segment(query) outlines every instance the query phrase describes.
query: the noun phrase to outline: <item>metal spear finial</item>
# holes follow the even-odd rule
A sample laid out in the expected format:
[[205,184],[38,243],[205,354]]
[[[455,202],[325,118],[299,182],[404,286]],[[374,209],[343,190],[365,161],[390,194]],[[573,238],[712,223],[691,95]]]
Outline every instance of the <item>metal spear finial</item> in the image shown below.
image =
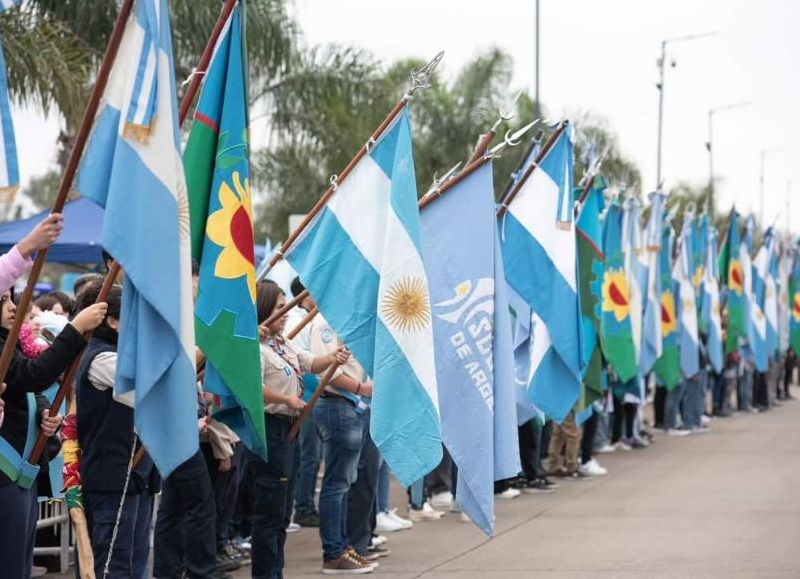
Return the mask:
[[431,78],[434,72],[444,55],[444,51],[440,51],[435,57],[421,68],[410,73],[411,77],[411,82],[408,90],[403,97],[404,102],[409,100],[418,89],[428,89],[431,85]]
[[462,162],[459,162],[451,168],[439,179],[435,173],[433,182],[429,190],[425,193],[424,197],[427,197],[438,192],[442,185],[448,181],[458,171],[461,166]]
[[534,121],[512,133],[511,130],[507,131],[502,142],[487,151],[487,156],[495,157],[499,155],[505,148],[517,146],[520,142],[520,139],[536,125],[539,123],[539,119],[535,119]]

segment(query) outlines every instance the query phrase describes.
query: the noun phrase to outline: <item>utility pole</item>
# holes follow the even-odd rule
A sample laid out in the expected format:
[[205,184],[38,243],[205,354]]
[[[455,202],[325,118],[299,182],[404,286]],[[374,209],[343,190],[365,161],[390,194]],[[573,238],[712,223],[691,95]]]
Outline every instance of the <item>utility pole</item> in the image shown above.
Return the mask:
[[[662,40],[660,57],[657,61],[657,65],[659,69],[659,81],[656,86],[659,91],[658,126],[657,153],[657,165],[656,190],[660,189],[662,182],[662,148],[663,126],[664,88],[665,78],[666,48],[668,44],[715,36],[717,32],[708,32],[710,33],[696,34]],[[670,65],[674,68],[677,64],[673,59]]]

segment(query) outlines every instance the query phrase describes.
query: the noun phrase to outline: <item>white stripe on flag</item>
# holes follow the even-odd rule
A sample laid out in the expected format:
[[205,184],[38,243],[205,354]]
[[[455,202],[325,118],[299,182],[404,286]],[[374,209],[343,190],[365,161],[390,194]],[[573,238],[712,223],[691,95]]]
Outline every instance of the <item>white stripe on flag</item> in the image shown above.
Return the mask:
[[573,291],[577,291],[575,257],[576,251],[574,230],[563,230],[557,227],[558,211],[559,187],[544,170],[536,169],[531,174],[511,204],[508,210],[543,248],[551,261]]

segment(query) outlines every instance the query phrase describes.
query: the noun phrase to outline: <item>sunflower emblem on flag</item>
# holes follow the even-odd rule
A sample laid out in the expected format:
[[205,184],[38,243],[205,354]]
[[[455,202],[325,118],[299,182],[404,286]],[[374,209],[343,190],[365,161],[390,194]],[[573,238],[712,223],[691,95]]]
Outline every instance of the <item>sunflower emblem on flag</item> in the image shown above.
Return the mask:
[[743,274],[741,264],[738,260],[731,260],[728,272],[728,281],[730,290],[734,292],[738,295],[742,295],[743,291]]
[[662,335],[666,337],[677,329],[676,311],[674,297],[671,292],[663,292],[661,298],[661,317]]
[[793,318],[795,322],[800,323],[800,292],[796,292],[793,297],[792,312]]
[[223,248],[216,261],[214,273],[218,278],[229,279],[246,278],[251,299],[255,302],[255,258],[254,237],[252,223],[252,210],[249,180],[245,178],[244,183],[241,182],[240,173],[232,172],[233,188],[225,181],[221,183],[218,195],[221,206],[218,210],[209,216],[206,229],[208,237],[213,243]]
[[603,312],[612,312],[618,323],[626,318],[629,314],[630,307],[627,280],[623,270],[619,269],[607,269],[604,275],[602,289],[602,308]]
[[426,327],[430,321],[430,308],[428,292],[426,285],[422,279],[414,277],[403,277],[392,283],[381,299],[381,312],[384,318],[390,326],[402,332],[418,331]]

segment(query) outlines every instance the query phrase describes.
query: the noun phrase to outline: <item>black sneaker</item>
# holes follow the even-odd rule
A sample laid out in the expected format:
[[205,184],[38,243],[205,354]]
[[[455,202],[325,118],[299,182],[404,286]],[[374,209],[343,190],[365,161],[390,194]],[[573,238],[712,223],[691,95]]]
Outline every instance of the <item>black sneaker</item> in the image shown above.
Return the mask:
[[550,486],[546,484],[540,479],[533,479],[535,480],[526,481],[524,485],[521,489],[523,493],[529,494],[533,494],[552,493],[556,490]]
[[546,476],[543,476],[536,479],[538,481],[545,486],[549,488],[554,489],[558,488],[560,486],[559,483],[552,481]]
[[294,522],[302,527],[307,528],[318,528],[320,524],[319,514],[312,512],[299,516],[295,515]]
[[215,570],[218,573],[223,573],[238,570],[242,566],[239,560],[230,556],[225,551],[216,553]]

